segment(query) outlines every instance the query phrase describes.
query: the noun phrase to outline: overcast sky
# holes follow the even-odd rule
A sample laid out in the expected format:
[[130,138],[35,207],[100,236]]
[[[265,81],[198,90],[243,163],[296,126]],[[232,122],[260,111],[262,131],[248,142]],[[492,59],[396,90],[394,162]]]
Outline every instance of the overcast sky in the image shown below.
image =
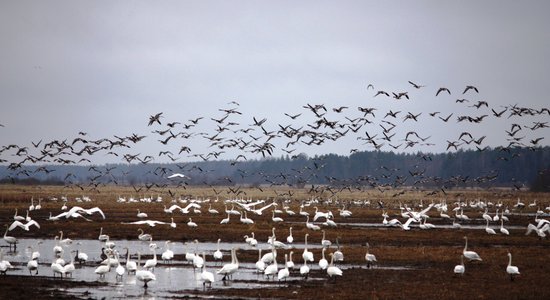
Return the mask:
[[[440,111],[444,114],[475,114],[475,109],[455,104],[466,85],[476,85],[480,94],[470,94],[470,105],[484,99],[495,111],[512,104],[540,109],[548,106],[548,88],[550,84],[550,1],[196,1],[69,1],[0,1],[0,125],[0,146],[12,143],[27,144],[31,141],[72,138],[81,130],[93,138],[140,133],[151,138],[146,150],[156,154],[159,144],[147,126],[148,116],[164,111],[164,121],[184,121],[198,116],[221,117],[218,108],[227,107],[230,101],[240,102],[240,124],[252,123],[252,116],[269,119],[266,125],[272,130],[290,120],[283,113],[308,113],[301,107],[307,103],[325,104],[329,108],[345,105],[356,115],[358,106],[377,107],[377,118],[381,119],[389,109],[403,111],[398,121],[402,135],[410,130],[424,130],[420,135],[431,136],[432,146],[421,150],[445,152],[446,140],[456,140],[463,130],[477,131],[476,136],[488,135],[487,145],[507,145],[503,132],[514,120],[496,120],[473,126],[441,121],[428,117],[428,112]],[[321,147],[301,147],[299,151],[314,154],[333,152],[349,155],[349,149],[372,150],[353,137]],[[410,92],[411,101],[397,101],[373,96],[377,90]],[[414,124],[400,120],[408,112],[423,112],[422,121]],[[434,97],[437,89],[444,86],[452,90],[452,96]],[[548,136],[548,129],[544,129],[526,137]],[[549,121],[548,114],[523,122]],[[413,89],[408,80],[427,86],[419,90]],[[374,84],[375,90],[367,90],[367,84]],[[548,138],[540,142],[547,146]]]

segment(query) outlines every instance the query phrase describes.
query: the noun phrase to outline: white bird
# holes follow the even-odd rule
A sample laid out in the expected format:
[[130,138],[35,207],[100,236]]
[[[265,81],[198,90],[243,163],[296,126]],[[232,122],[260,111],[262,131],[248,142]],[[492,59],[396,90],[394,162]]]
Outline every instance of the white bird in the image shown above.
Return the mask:
[[33,225],[39,229],[40,229],[40,225],[34,220],[31,220],[24,224],[22,222],[18,221],[14,221],[9,227],[9,232],[17,227],[21,228],[26,231],[28,231],[30,230],[30,226],[34,226]]
[[[147,288],[148,286],[148,282],[157,280],[156,279],[156,277],[151,271],[142,269],[136,271],[135,275],[137,280],[144,282],[144,288]],[[138,269],[139,269],[140,265],[140,254],[138,251],[138,266],[137,264]]]
[[280,282],[283,278],[286,281],[290,274],[289,269],[287,263],[288,265],[288,257],[286,253],[285,256],[285,267],[281,269],[278,271],[278,275],[277,277]]
[[309,223],[309,216],[306,216],[307,220],[306,221],[306,226],[308,229],[316,231],[321,229],[320,226],[316,225],[312,223]]
[[306,233],[305,236],[305,244],[302,256],[303,259],[308,261],[313,262],[314,260],[313,253],[307,249],[307,241],[309,234]]
[[110,272],[111,266],[110,256],[108,256],[107,259],[107,264],[102,264],[96,268],[94,272],[100,276],[100,278],[106,277],[105,276],[106,273]]
[[125,248],[127,252],[126,255],[126,269],[128,273],[129,274],[133,273],[135,274],[137,270],[137,263],[134,261],[132,261],[130,255],[129,250],[126,246]]
[[259,255],[258,261],[255,263],[256,269],[258,272],[263,273],[265,269],[266,266],[264,261],[262,259],[262,248],[258,249],[259,253],[258,255]]
[[140,212],[140,209],[137,209],[137,217],[140,218],[147,218],[148,216],[146,213],[142,212]]
[[71,257],[71,261],[70,263],[63,266],[65,277],[67,277],[69,273],[70,274],[72,278],[72,273],[75,269],[74,261],[74,257],[72,255]]
[[251,233],[252,236],[251,237],[247,237],[249,236],[247,235],[244,236],[245,240],[246,243],[253,247],[255,247],[257,244],[257,240],[255,238],[254,232]]
[[344,261],[344,256],[340,249],[339,242],[338,238],[336,238],[337,250],[333,253],[335,262],[339,262]]
[[300,267],[300,273],[306,280],[308,277],[310,269],[307,265],[307,260],[304,260],[304,264]]
[[453,271],[456,275],[457,274],[463,275],[465,271],[465,268],[463,260],[464,255],[461,255],[461,264],[455,266]]
[[546,235],[545,231],[548,230],[548,229],[550,225],[548,224],[547,224],[540,228],[532,224],[528,224],[527,231],[525,235],[529,235],[532,231],[535,231],[539,237],[539,238],[543,238],[547,236]]
[[299,214],[303,216],[307,216],[305,217],[309,216],[309,213],[304,211],[303,212],[303,208],[304,207],[300,206]]
[[212,208],[210,203],[209,206],[208,212],[211,214],[219,214],[218,210]]
[[508,253],[509,261],[506,270],[507,274],[511,275],[510,276],[511,281],[515,280],[514,279],[514,276],[520,274],[519,270],[517,266],[513,266],[511,265],[512,261],[512,255],[509,251]]
[[286,266],[288,269],[292,269],[294,268],[294,264],[292,256],[293,256],[293,251],[290,251],[288,261],[286,262]]
[[489,227],[489,220],[487,220],[487,224],[485,230],[488,234],[493,235],[497,234],[495,233],[497,232],[493,231],[495,230]]
[[456,219],[454,218],[453,217],[453,222],[452,227],[458,229],[462,228],[461,227],[461,224],[460,223],[456,223]]
[[287,237],[287,243],[291,244],[293,243],[292,228],[291,226],[289,229],[289,235]]
[[217,271],[217,274],[223,275],[222,281],[226,281],[227,276],[230,276],[237,271],[239,267],[239,263],[236,254],[236,248],[233,248],[231,254],[232,260],[231,258],[231,263],[225,264],[221,269]]
[[223,254],[220,250],[220,243],[221,239],[218,239],[217,242],[217,249],[214,253],[213,256],[215,260],[222,260],[223,256]]
[[76,261],[80,264],[85,263],[88,259],[88,255],[85,253],[77,249],[76,252],[75,257],[75,261]]
[[[18,210],[19,209],[15,208],[15,212],[14,217],[13,216],[14,221],[19,221],[21,222],[26,220],[26,217],[20,216],[18,214]],[[28,214],[28,209],[27,211],[27,216]]]
[[14,252],[15,250],[18,242],[17,238],[16,238],[12,236],[8,236],[7,234],[9,229],[7,223],[6,226],[6,230],[3,238],[9,245],[10,252],[13,245],[14,248]]
[[35,207],[35,210],[41,210],[41,202],[42,198],[39,198],[39,202],[38,203]]
[[65,213],[64,213],[65,218],[76,217],[82,217],[80,213],[86,213],[87,215],[91,215],[94,213],[98,213],[103,217],[101,218],[105,219],[105,216],[102,210],[98,207],[94,207],[89,209],[85,209],[81,207],[77,206],[73,206],[70,210]]
[[272,254],[273,260],[271,264],[266,267],[263,274],[269,278],[269,276],[272,276],[273,279],[276,273],[277,275],[278,269],[278,267],[276,259],[275,250],[275,248],[272,244]]
[[328,268],[328,262],[325,257],[325,252],[326,248],[322,248],[322,257],[319,261],[318,264],[321,269],[324,270],[327,268]]
[[193,260],[193,264],[194,268],[200,268],[204,265],[204,261],[202,257],[197,253],[198,251],[198,240],[194,240],[195,246],[195,253]]
[[188,226],[192,228],[196,228],[198,226],[195,222],[194,223],[190,217],[188,223],[187,221],[187,226]]
[[169,262],[173,259],[174,255],[174,253],[170,248],[170,243],[172,243],[168,240],[166,241],[165,242],[165,251],[162,253],[161,258],[162,258],[164,262]]
[[167,177],[167,179],[180,178],[186,178],[187,176],[183,174],[179,173],[175,173]]
[[251,219],[247,217],[247,213],[245,209],[244,214],[244,219],[242,214],[240,215],[240,219],[241,223],[246,224],[254,224],[254,221]]
[[36,259],[32,259],[27,262],[27,267],[31,276],[32,276],[32,271],[35,271],[35,275],[39,274],[38,273],[38,261]]
[[220,223],[221,224],[228,224],[230,220],[230,213],[228,213],[227,216],[227,218],[222,219]]
[[500,232],[505,235],[509,235],[509,231],[505,228],[504,229],[503,224],[504,220],[502,219],[501,218],[501,223]]
[[122,279],[122,278],[126,271],[124,267],[123,268],[122,264],[117,264],[119,265],[115,268],[116,276],[117,279]]
[[203,288],[207,287],[206,286],[207,283],[211,289],[211,283],[215,282],[215,278],[213,273],[207,271],[206,268],[206,263],[205,254],[203,251],[202,256],[204,263],[202,267],[203,269],[201,275],[201,279],[203,282]]
[[467,236],[464,236],[465,242],[465,246],[463,252],[463,256],[469,260],[471,261],[474,260],[482,261],[482,260],[478,254],[476,252],[467,250],[468,242]]
[[157,225],[164,225],[168,223],[160,221],[152,220],[139,220],[141,221],[127,222],[121,222],[121,224],[140,225],[147,225],[151,227],[155,227]]
[[171,220],[170,227],[172,228],[176,228],[177,226],[177,225],[174,221],[172,217]]
[[143,267],[148,270],[150,269],[154,270],[157,264],[156,249],[152,249],[153,253],[153,258],[151,259],[146,260],[146,261]]
[[[34,200],[32,196],[31,199],[31,205],[29,207],[29,211],[33,211],[35,208],[34,204]],[[519,202],[519,199],[518,200]]]
[[330,252],[331,260],[329,267],[327,269],[327,273],[329,277],[340,276],[342,276],[343,273],[341,269],[333,265],[333,254],[331,253]]
[[145,234],[143,230],[140,228],[138,228],[138,231],[141,233],[138,235],[138,239],[141,241],[150,241],[152,239],[152,235],[150,234]]
[[367,267],[370,268],[371,264],[373,264],[377,262],[376,256],[374,254],[370,254],[369,251],[370,246],[368,242],[366,243],[367,251],[365,255],[365,259],[367,263]]
[[51,264],[51,270],[53,271],[53,275],[55,279],[56,274],[59,274],[62,278],[64,274],[64,270],[63,266],[55,261],[54,260]]
[[326,239],[325,238],[325,230],[322,230],[323,235],[322,236],[321,245],[324,247],[328,247],[332,245],[331,241]]
[[99,241],[105,241],[109,240],[109,236],[105,234],[103,234],[103,226],[102,228],[101,226],[100,231],[98,238]]
[[276,223],[279,223],[285,221],[282,218],[278,217],[275,216],[275,210],[273,210],[272,213],[272,221]]

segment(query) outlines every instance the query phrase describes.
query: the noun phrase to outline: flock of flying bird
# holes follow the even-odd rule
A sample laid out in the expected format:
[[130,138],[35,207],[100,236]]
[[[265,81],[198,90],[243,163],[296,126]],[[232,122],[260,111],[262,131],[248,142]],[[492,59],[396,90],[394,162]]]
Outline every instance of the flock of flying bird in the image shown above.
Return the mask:
[[[389,92],[381,89],[373,93],[373,100],[367,100],[374,106],[360,106],[355,109],[347,106],[329,107],[323,104],[305,104],[301,112],[285,114],[286,120],[275,125],[269,123],[267,117],[245,116],[240,110],[240,104],[235,101],[227,103],[227,107],[218,109],[220,115],[212,117],[202,116],[186,120],[164,120],[168,117],[162,112],[150,116],[146,125],[153,129],[149,134],[135,133],[124,136],[115,135],[110,138],[93,139],[85,132],[80,131],[76,137],[61,140],[39,141],[23,146],[13,144],[0,146],[0,162],[7,165],[8,179],[15,180],[41,174],[62,176],[68,188],[86,189],[99,192],[98,186],[110,184],[128,183],[127,176],[154,176],[165,180],[160,183],[156,180],[134,187],[136,192],[158,188],[165,191],[172,184],[185,187],[187,179],[166,181],[165,175],[176,172],[190,174],[213,173],[217,170],[207,170],[194,163],[183,162],[190,160],[207,161],[224,159],[228,161],[243,178],[261,176],[268,183],[284,185],[288,178],[298,178],[298,182],[308,184],[317,170],[323,166],[323,161],[314,161],[315,167],[310,170],[296,170],[278,174],[248,173],[238,167],[240,163],[253,159],[283,154],[298,158],[303,147],[318,147],[330,142],[339,142],[346,138],[355,138],[358,148],[349,149],[350,153],[371,149],[399,151],[426,149],[439,143],[428,134],[410,129],[421,123],[424,118],[436,119],[445,124],[456,120],[450,127],[469,128],[474,125],[484,131],[479,125],[491,118],[495,120],[511,120],[510,125],[505,124],[503,132],[492,132],[491,136],[504,135],[504,144],[497,148],[504,153],[511,153],[515,147],[525,147],[536,151],[545,137],[536,134],[549,126],[545,120],[550,116],[549,108],[528,108],[517,105],[491,106],[486,100],[477,100],[480,91],[476,86],[468,85],[462,90],[461,99],[456,99],[456,110],[445,115],[440,110],[427,113],[395,110],[382,111],[382,107],[409,101],[420,101],[420,92],[428,88],[424,85],[409,81],[412,91],[405,90]],[[486,151],[487,132],[480,136],[474,131],[464,130],[456,137],[445,140],[447,151],[455,151],[474,146],[479,151]],[[116,172],[117,165],[102,167],[94,166],[94,156],[131,164],[172,163],[161,165],[147,174],[131,174],[127,171]],[[57,171],[55,165],[76,165],[89,164],[88,178],[84,179],[70,173],[64,174]],[[132,152],[133,148],[144,142],[155,143],[159,154],[145,154]],[[436,104],[442,101],[449,102],[454,94],[449,88],[441,87],[435,91]],[[234,183],[226,176],[221,176],[215,184],[230,186]],[[238,196],[242,191],[236,187],[224,190],[227,195]],[[343,182],[351,189],[355,181],[340,178],[339,185]],[[415,179],[423,177],[414,168],[411,173]],[[360,182],[372,186],[381,185],[375,181]],[[471,114],[458,115],[458,111],[470,110]],[[366,92],[375,91],[373,85],[369,85]],[[0,128],[2,131],[11,129],[8,124]],[[393,185],[404,184],[398,177]],[[37,165],[32,171],[24,166]],[[331,183],[339,179],[329,178]]]
[[[147,126],[154,129],[147,134],[137,133],[109,138],[91,139],[85,131],[70,139],[32,142],[27,147],[13,144],[0,147],[0,163],[6,164],[12,180],[34,176],[25,166],[37,165],[34,172],[48,174],[56,172],[55,165],[94,164],[93,156],[112,157],[129,164],[148,164],[157,161],[168,161],[177,167],[159,166],[153,174],[173,181],[163,185],[146,183],[144,187],[133,187],[137,192],[154,187],[167,188],[172,184],[185,187],[186,176],[182,174],[190,171],[213,172],[217,170],[203,170],[192,163],[179,164],[184,157],[204,161],[227,159],[236,169],[241,162],[254,158],[268,157],[281,153],[297,158],[300,146],[314,147],[341,140],[346,137],[354,137],[363,149],[390,150],[403,150],[434,146],[436,141],[431,136],[411,130],[398,130],[430,117],[444,124],[454,121],[453,126],[481,124],[491,118],[497,119],[508,118],[515,122],[505,129],[506,144],[499,148],[510,153],[514,147],[526,147],[536,152],[545,136],[536,136],[539,131],[549,127],[544,118],[550,116],[549,108],[528,108],[517,105],[491,106],[487,101],[478,100],[479,88],[469,85],[462,90],[461,99],[454,100],[457,110],[469,109],[473,114],[444,113],[435,110],[430,113],[392,110],[382,112],[378,107],[360,106],[355,109],[346,106],[328,107],[323,104],[306,104],[301,112],[285,113],[286,121],[272,126],[265,117],[247,117],[239,110],[240,104],[234,101],[227,103],[227,107],[218,109],[220,115],[213,117],[199,117],[186,120],[167,121],[163,112],[149,116]],[[152,247],[153,259],[146,261],[143,267],[131,260],[130,253],[126,254],[126,271],[119,262],[120,253],[102,232],[99,238],[104,244],[102,263],[94,272],[103,277],[114,267],[119,277],[126,272],[134,272],[137,279],[145,283],[155,279],[154,268],[157,264],[156,247]],[[264,275],[286,280],[294,266],[292,252],[285,254],[284,268],[278,268],[276,256],[277,250],[293,243],[292,228],[285,244],[276,239],[274,228],[268,243],[272,250],[262,256],[260,248],[256,268]],[[114,175],[116,165],[103,168],[90,166],[89,171],[92,175],[85,186],[74,174],[67,174],[64,179],[68,187],[99,191],[98,185],[117,184],[120,179]],[[402,206],[403,223],[384,214],[383,224],[408,230],[413,222],[423,229],[433,228],[427,222],[427,211],[436,207],[442,218],[446,211],[441,204],[432,204],[418,212]],[[262,211],[272,208],[271,221],[275,223],[284,221],[273,203],[256,210],[258,203],[232,201],[240,210],[226,210],[227,217],[221,220],[221,224],[229,223],[232,214],[239,215],[239,221],[248,224],[255,222],[246,213],[262,215]],[[69,265],[62,262],[63,245],[70,243],[60,233],[54,253],[56,258],[50,266],[55,275],[68,276],[74,269],[74,263],[88,260],[83,252],[77,252]],[[446,150],[456,151],[472,145],[479,151],[487,150],[486,135],[478,136],[476,132],[463,131],[459,136],[446,140]],[[416,92],[427,87],[410,81],[413,91],[375,91],[373,84],[366,87],[376,101],[415,101]],[[343,261],[343,255],[339,248],[330,254],[330,264],[324,252],[332,244],[322,235],[322,257],[317,263],[330,277],[342,276],[342,270],[333,263]],[[41,227],[36,220],[18,215],[16,210],[13,223],[6,225],[4,240],[11,246],[16,246],[17,240],[6,234],[17,228],[26,231]],[[99,207],[87,209],[75,206],[55,216],[51,215],[48,220],[55,221],[72,218],[90,220],[89,216],[98,213],[104,220],[105,216]],[[322,228],[314,222],[323,217],[325,227],[337,226],[331,213],[317,211],[311,222],[308,213],[300,208],[299,214],[306,218],[305,225],[309,230],[316,231]],[[202,268],[201,278],[206,286],[215,281],[214,274],[206,270],[205,254],[197,252],[185,256],[195,267]],[[236,250],[231,250],[231,261],[216,272],[225,281],[240,268]],[[131,152],[135,145],[151,138],[162,148],[157,155]],[[308,263],[314,263],[313,254],[308,249],[306,233],[300,274],[306,278],[309,273]],[[530,224],[527,233],[536,232],[541,238],[550,232],[550,222],[537,218],[537,225]],[[146,212],[137,211],[138,221],[124,223],[136,225],[176,225],[173,221],[169,223],[147,219]],[[500,232],[505,235],[503,207],[500,215],[489,216],[486,211],[482,218],[487,220],[487,234],[497,234],[489,225],[497,216],[501,222]],[[192,203],[185,208],[175,205],[164,209],[167,214],[177,210],[185,214],[201,208],[201,203]],[[235,197],[242,196],[243,191],[226,177],[227,188],[226,193]],[[441,101],[448,101],[453,94],[449,88],[441,87],[434,94]],[[463,257],[469,260],[481,260],[477,253],[467,250],[468,242],[466,237]],[[520,273],[518,268],[511,265],[512,256],[509,252],[509,262],[506,272],[512,277]],[[38,256],[33,255],[27,266],[30,272],[38,270]],[[370,267],[377,259],[369,250],[368,242],[365,259]],[[152,237],[141,230],[138,240],[152,243]],[[10,263],[0,258],[0,272],[6,273]],[[454,273],[461,274],[465,272],[464,262],[454,268]],[[466,218],[461,206],[455,213],[455,219]],[[312,185],[311,193],[326,191],[330,187],[316,187]],[[275,175],[280,177],[303,176],[300,172]],[[252,246],[257,244],[253,234],[245,241]],[[350,216],[352,212],[341,208],[340,217]],[[169,241],[165,246],[167,253],[162,259],[170,260]],[[190,217],[187,226],[199,227]],[[312,173],[322,166],[322,162],[316,162]],[[11,126],[0,124],[0,130],[9,130]],[[217,260],[222,258],[217,251],[213,257]],[[412,176],[419,170],[410,170]],[[350,148],[350,153],[360,151]],[[119,197],[120,203],[127,200]],[[267,178],[272,175],[259,174]]]

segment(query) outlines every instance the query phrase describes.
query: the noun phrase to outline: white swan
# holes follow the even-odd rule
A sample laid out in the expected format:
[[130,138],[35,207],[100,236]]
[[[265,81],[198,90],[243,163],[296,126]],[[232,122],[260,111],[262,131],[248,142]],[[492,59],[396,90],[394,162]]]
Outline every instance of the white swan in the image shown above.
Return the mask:
[[478,254],[476,252],[467,250],[468,242],[467,236],[464,236],[465,242],[465,246],[463,252],[464,257],[471,261],[473,260],[482,261],[482,260]]
[[497,233],[493,230],[495,229],[490,228],[489,225],[489,220],[487,220],[485,231],[489,234],[491,235],[495,235]]
[[292,269],[294,268],[294,264],[292,256],[293,256],[293,251],[290,251],[288,261],[286,262],[286,266],[288,269]]
[[293,243],[292,228],[291,226],[289,229],[289,235],[287,237],[287,243],[291,244]]
[[251,219],[247,217],[247,213],[248,212],[244,211],[244,219],[242,214],[240,215],[240,219],[241,223],[246,224],[254,224],[254,221]]
[[137,209],[137,217],[140,218],[147,218],[148,216],[146,213],[142,212],[140,212],[140,209]]
[[13,245],[14,248],[14,252],[16,249],[18,241],[17,238],[16,238],[12,236],[8,236],[7,234],[9,229],[7,223],[6,226],[6,230],[3,238],[9,245],[10,252]]
[[278,217],[275,216],[275,210],[273,210],[272,213],[272,221],[276,223],[279,223],[285,221],[282,218]]
[[236,254],[236,248],[233,248],[231,253],[231,257],[232,257],[231,263],[225,264],[221,269],[217,271],[217,274],[223,275],[222,281],[225,281],[228,276],[230,276],[237,271],[239,267],[239,263]]
[[222,219],[220,222],[220,224],[228,224],[230,220],[230,213],[228,213],[227,216],[227,218]]
[[102,228],[101,226],[100,231],[98,238],[99,241],[107,241],[109,238],[109,236],[105,234],[103,234],[103,226]]
[[271,275],[273,279],[276,273],[277,275],[278,270],[278,266],[277,264],[274,245],[272,245],[272,252],[273,260],[271,264],[266,267],[263,274],[269,278],[270,274]]
[[168,240],[166,241],[165,242],[165,250],[162,254],[161,257],[164,262],[170,262],[173,258],[174,257],[174,253],[170,248],[170,243],[172,243]]
[[286,253],[285,256],[285,267],[278,271],[278,275],[277,277],[280,282],[283,278],[286,281],[290,274],[289,269],[287,265],[288,263],[288,258]]
[[511,265],[512,261],[512,255],[510,252],[508,253],[509,261],[506,270],[507,274],[511,275],[510,276],[511,281],[513,281],[515,276],[520,274],[519,270],[517,266],[513,266]]
[[206,268],[206,263],[205,254],[203,251],[202,256],[204,263],[202,267],[203,269],[201,275],[201,279],[203,282],[203,288],[207,287],[206,286],[207,283],[211,289],[211,286],[214,281],[215,283],[215,278],[213,273],[207,271]]
[[154,270],[157,264],[156,249],[152,249],[153,253],[153,258],[151,259],[146,260],[146,261],[143,267],[148,270],[150,269]]
[[337,237],[336,240],[337,250],[333,253],[335,262],[339,262],[344,261],[344,256],[341,250],[340,251],[339,240]]
[[306,221],[306,226],[308,229],[316,231],[321,229],[320,226],[316,225],[312,223],[309,223],[309,216],[306,216],[307,220]]
[[304,260],[304,264],[300,267],[300,272],[301,276],[303,276],[306,280],[308,277],[310,269],[308,265],[307,264],[307,260]]
[[505,235],[509,235],[509,231],[505,228],[504,229],[503,224],[504,220],[503,219],[499,220],[501,221],[501,225],[500,229],[499,229],[501,233]]
[[302,256],[303,259],[308,261],[313,262],[314,260],[313,253],[307,249],[307,241],[309,234],[306,233],[305,236],[305,244]]
[[[147,288],[148,286],[148,282],[157,280],[156,279],[156,277],[151,271],[145,270],[141,269],[143,270],[140,270],[136,271],[135,275],[137,280],[144,282],[144,288]],[[139,270],[140,264],[140,254],[138,251],[138,262],[137,266]]]
[[188,226],[192,228],[196,228],[198,226],[195,222],[194,223],[190,217],[188,223],[187,221],[187,226]]
[[343,273],[341,269],[333,265],[333,254],[331,253],[330,252],[331,260],[329,267],[327,268],[327,272],[328,276],[332,278],[332,277],[337,276],[342,276]]
[[[99,266],[95,269],[94,273],[98,274],[100,277],[101,278],[105,277],[105,274],[109,273],[111,268],[110,254],[107,258],[107,264],[103,264]],[[53,269],[53,265],[52,263],[52,267]]]
[[126,269],[129,275],[130,274],[132,273],[135,274],[137,270],[137,263],[134,261],[132,261],[130,255],[129,250],[126,246],[125,248],[127,252],[126,255]]
[[325,230],[322,230],[323,235],[322,236],[321,245],[324,247],[328,247],[332,245],[331,241],[326,239],[325,238]]
[[263,273],[266,267],[265,263],[262,259],[262,249],[260,248],[258,249],[259,253],[258,256],[258,261],[255,263],[256,269],[259,273]]
[[373,264],[377,262],[376,256],[373,254],[369,253],[369,250],[370,246],[368,242],[366,244],[367,250],[365,255],[365,259],[367,263],[367,267],[370,268],[371,266],[371,264]]
[[322,248],[322,257],[319,261],[318,264],[320,268],[320,269],[324,270],[328,268],[328,262],[325,257],[325,252],[326,248]]
[[214,253],[213,256],[215,260],[222,260],[223,256],[223,254],[220,249],[220,243],[221,239],[218,239],[217,242],[217,249]]
[[150,241],[152,239],[152,235],[150,234],[145,234],[143,230],[140,228],[138,228],[138,231],[141,233],[138,235],[138,239],[141,241]]
[[463,260],[464,256],[462,254],[461,257],[461,264],[455,266],[453,272],[455,273],[453,274],[458,274],[463,275],[465,271],[465,268]]

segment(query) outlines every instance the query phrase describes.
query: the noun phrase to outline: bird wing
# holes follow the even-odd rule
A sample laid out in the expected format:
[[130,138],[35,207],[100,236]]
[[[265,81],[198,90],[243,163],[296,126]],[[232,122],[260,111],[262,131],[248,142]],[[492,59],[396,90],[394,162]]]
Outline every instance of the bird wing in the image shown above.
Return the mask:
[[15,220],[17,221],[15,221],[9,226],[8,230],[10,231],[16,228],[17,227],[19,227],[25,229],[25,228],[24,224],[19,221]]
[[102,210],[98,207],[95,207],[90,209],[84,210],[88,215],[90,215],[97,212],[100,213],[104,220],[105,218],[105,216]]

